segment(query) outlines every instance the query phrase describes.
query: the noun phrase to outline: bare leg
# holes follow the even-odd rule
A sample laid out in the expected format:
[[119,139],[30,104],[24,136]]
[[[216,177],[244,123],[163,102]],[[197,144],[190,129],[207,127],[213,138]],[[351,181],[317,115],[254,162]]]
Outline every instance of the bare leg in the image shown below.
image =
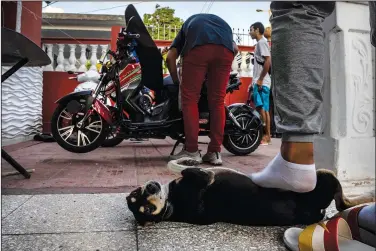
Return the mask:
[[265,112],[266,116],[266,139],[269,144],[271,141],[271,121],[270,114],[269,112]]

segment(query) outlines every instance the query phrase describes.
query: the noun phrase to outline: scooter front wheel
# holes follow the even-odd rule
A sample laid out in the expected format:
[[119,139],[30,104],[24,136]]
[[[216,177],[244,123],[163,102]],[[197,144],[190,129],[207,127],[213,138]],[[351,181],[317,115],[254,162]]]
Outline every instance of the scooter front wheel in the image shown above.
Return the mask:
[[[76,153],[86,153],[92,151],[101,146],[103,142],[108,134],[108,126],[105,120],[94,110],[90,111],[91,113],[84,123],[80,124],[84,116],[84,113],[70,113],[67,108],[69,101],[65,104],[59,104],[54,113],[51,120],[51,128],[52,134],[58,144],[63,148],[68,151]],[[84,102],[84,100],[77,99],[78,102]]]

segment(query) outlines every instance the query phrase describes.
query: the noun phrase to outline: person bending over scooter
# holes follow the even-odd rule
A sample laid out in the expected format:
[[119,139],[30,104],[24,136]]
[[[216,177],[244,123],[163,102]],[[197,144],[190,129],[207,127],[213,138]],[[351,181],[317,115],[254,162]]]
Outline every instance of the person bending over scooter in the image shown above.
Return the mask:
[[[182,70],[181,97],[185,136],[185,145],[182,151],[170,158],[175,160],[184,157],[189,157],[194,159],[201,163],[203,161],[208,162],[214,165],[221,165],[222,163],[220,152],[223,139],[225,120],[225,114],[224,101],[226,93],[226,89],[233,59],[238,50],[233,38],[232,31],[230,27],[224,20],[217,16],[212,14],[196,14],[187,19],[182,26],[180,31],[173,42],[168,53],[166,63],[172,79],[176,85],[180,84],[177,73],[176,61],[179,56],[182,58]],[[210,141],[207,152],[202,159],[198,147],[199,120],[198,103],[203,82],[207,73],[208,102],[210,113]]]

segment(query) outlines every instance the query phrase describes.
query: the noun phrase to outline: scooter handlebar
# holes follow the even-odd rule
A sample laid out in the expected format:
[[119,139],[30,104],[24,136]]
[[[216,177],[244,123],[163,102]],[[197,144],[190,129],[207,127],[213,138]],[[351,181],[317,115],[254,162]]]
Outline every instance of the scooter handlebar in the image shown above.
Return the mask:
[[126,37],[131,39],[135,39],[140,38],[140,34],[134,34],[129,33],[125,34]]

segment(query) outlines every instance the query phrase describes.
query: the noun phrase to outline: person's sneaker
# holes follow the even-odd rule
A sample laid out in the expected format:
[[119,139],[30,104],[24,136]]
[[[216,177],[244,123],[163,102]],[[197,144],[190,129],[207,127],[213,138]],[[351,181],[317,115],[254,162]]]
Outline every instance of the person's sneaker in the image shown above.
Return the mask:
[[200,152],[198,151],[192,153],[187,151],[184,149],[178,153],[174,155],[170,155],[170,160],[176,160],[187,157],[195,160],[201,164],[202,162],[202,160]]
[[209,152],[205,154],[202,159],[203,161],[209,163],[213,165],[222,165],[222,163],[221,154],[218,152]]
[[169,161],[167,166],[169,170],[174,171],[172,172],[180,173],[185,169],[190,168],[197,167],[201,164],[199,162],[191,158],[187,157],[183,157],[183,158],[177,160],[173,160]]

